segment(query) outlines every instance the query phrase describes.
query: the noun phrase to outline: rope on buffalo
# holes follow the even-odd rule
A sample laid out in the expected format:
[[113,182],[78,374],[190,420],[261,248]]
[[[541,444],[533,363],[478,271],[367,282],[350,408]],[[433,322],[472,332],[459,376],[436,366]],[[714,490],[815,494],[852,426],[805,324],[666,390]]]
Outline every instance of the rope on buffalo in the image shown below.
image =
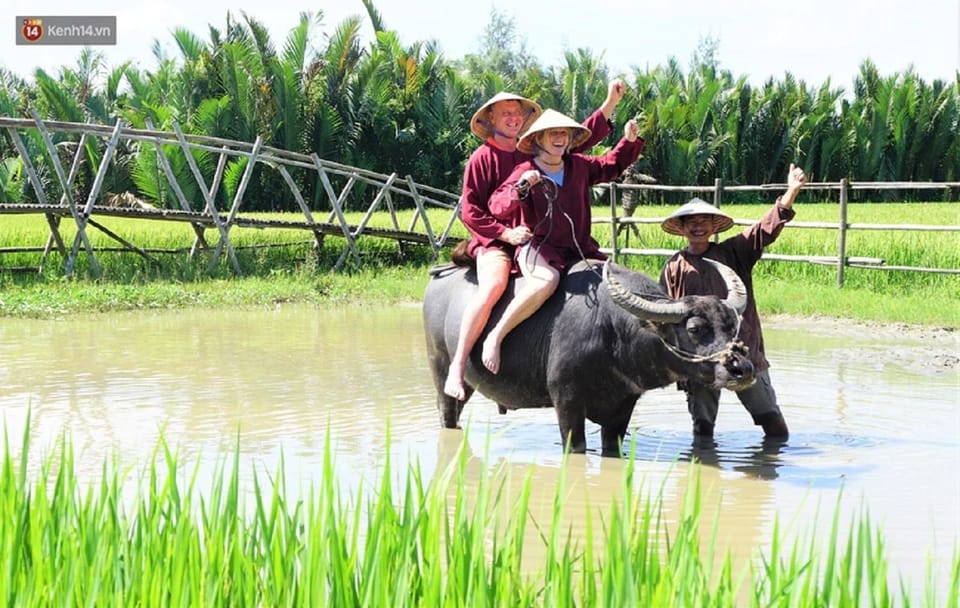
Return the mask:
[[678,347],[668,342],[661,337],[659,338],[667,348],[669,350],[677,356],[687,362],[694,363],[719,361],[725,364],[731,355],[738,354],[747,355],[747,348],[741,341],[737,340],[733,341],[725,348],[710,355],[703,356],[685,352]]
[[[673,334],[674,342],[670,343],[658,332],[657,325],[662,321],[647,320],[645,329],[656,336],[669,351],[687,362],[695,363],[714,360],[736,352],[747,355],[747,347],[738,339],[742,326],[742,317],[736,310],[725,302],[720,303],[734,312],[736,321],[735,330],[731,339],[725,348],[708,356],[703,356],[683,351],[679,346],[679,341],[675,331]],[[604,264],[601,280],[605,283],[608,293],[612,300],[629,312],[644,319],[642,313],[638,315],[635,305],[625,298],[629,297],[645,299],[632,292],[610,273],[610,261]],[[660,311],[653,311],[668,314],[670,321],[681,323],[687,313],[679,310],[664,309]]]
[[710,355],[704,356],[686,352],[681,349],[678,344],[672,344],[664,340],[662,336],[658,336],[665,346],[674,354],[687,362],[693,363],[715,361],[720,361],[725,365],[728,361],[728,357],[736,353],[748,356],[748,349],[739,338],[739,334],[742,326],[742,316],[735,312],[736,324],[736,328],[731,340],[725,348]]

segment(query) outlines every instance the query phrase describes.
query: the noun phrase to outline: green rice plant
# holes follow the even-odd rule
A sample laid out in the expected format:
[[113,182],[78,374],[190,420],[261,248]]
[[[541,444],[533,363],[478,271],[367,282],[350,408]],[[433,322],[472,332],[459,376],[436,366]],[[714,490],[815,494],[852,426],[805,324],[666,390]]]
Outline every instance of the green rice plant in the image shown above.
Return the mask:
[[[600,581],[599,587],[591,585],[592,578],[582,587],[588,596],[605,601],[607,606],[615,599],[621,600],[623,605],[656,605],[666,598],[674,598],[674,590],[666,570],[670,567],[663,563],[664,544],[669,543],[658,497],[655,501],[648,495],[641,499],[640,488],[636,487],[635,471],[632,458],[625,467],[622,506],[614,503],[604,526],[601,544],[602,549],[595,562],[590,551],[587,555],[587,563],[597,563]],[[696,520],[700,513],[688,513],[692,517],[683,519],[688,522]],[[677,538],[690,539],[683,531],[677,533]],[[696,578],[689,581],[692,587],[697,584]],[[674,541],[670,547],[679,546]]]
[[[667,524],[660,496],[643,495],[631,459],[624,468],[622,494],[604,513],[600,534],[588,524],[584,538],[576,541],[562,521],[564,475],[571,462],[564,459],[549,521],[537,524],[537,537],[545,548],[541,564],[522,561],[530,511],[531,477],[527,475],[515,497],[501,471],[484,469],[474,487],[467,480],[467,449],[463,444],[457,457],[431,480],[423,480],[418,464],[398,473],[387,456],[377,481],[346,496],[339,484],[328,430],[319,482],[288,498],[283,459],[268,480],[254,472],[248,483],[240,482],[239,437],[232,453],[218,459],[207,490],[198,488],[199,462],[185,469],[177,453],[161,440],[150,462],[140,470],[134,490],[119,464],[103,465],[99,481],[79,481],[68,435],[34,472],[30,467],[29,433],[27,429],[16,457],[6,440],[0,474],[0,597],[6,606],[90,605],[95,606],[552,606],[563,605],[740,606],[746,598],[751,606],[910,606],[912,597],[905,586],[891,587],[882,534],[864,514],[841,527],[838,506],[825,547],[810,540],[788,546],[775,522],[771,545],[758,564],[737,575],[729,556],[715,556],[715,533],[703,549],[699,477],[695,474],[675,523]],[[960,551],[955,551],[946,588],[929,575],[920,605],[958,607]]]
[[[760,574],[754,576],[754,601],[761,606],[766,598],[772,598],[777,604],[794,597],[801,605],[824,606],[876,606],[911,605],[909,590],[902,586],[898,593],[890,588],[889,575],[882,536],[872,524],[868,513],[865,509],[844,528],[839,522],[839,497],[826,545],[820,546],[815,529],[804,544],[800,539],[787,551],[779,541],[780,535],[778,524],[774,530],[774,542],[769,554],[763,557]],[[845,540],[841,534],[841,528],[848,532]],[[939,605],[935,599],[931,605]],[[948,597],[957,595],[949,592]]]

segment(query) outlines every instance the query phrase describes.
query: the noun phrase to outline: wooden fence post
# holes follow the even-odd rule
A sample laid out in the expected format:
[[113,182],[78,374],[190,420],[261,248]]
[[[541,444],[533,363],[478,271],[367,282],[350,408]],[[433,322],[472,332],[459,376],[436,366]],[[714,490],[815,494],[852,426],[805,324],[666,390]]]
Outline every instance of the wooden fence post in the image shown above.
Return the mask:
[[846,234],[847,228],[847,209],[849,180],[843,177],[840,182],[840,194],[839,198],[840,202],[840,214],[838,232],[837,280],[837,286],[842,287],[844,283]]
[[609,185],[609,196],[611,215],[611,232],[612,254],[612,260],[614,263],[618,263],[618,244],[617,240],[618,230],[618,221],[616,207],[616,183],[611,181]]
[[[721,178],[715,178],[714,184],[713,195],[713,206],[720,210],[721,202],[722,182]],[[719,243],[720,239],[719,232],[713,236],[714,243]]]

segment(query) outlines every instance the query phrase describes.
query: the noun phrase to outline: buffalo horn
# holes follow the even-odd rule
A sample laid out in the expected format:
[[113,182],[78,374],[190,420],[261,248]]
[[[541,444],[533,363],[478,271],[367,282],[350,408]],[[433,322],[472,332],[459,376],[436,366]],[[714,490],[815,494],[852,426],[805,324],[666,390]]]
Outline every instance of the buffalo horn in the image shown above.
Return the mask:
[[649,300],[629,291],[609,271],[610,262],[606,262],[604,266],[603,275],[611,299],[622,308],[641,319],[662,323],[678,323],[688,312],[688,306],[681,301],[671,300]]
[[728,294],[724,302],[739,314],[742,314],[746,307],[747,301],[747,296],[746,289],[742,281],[732,269],[726,265],[711,259],[703,259],[714,266],[724,279],[728,290]]

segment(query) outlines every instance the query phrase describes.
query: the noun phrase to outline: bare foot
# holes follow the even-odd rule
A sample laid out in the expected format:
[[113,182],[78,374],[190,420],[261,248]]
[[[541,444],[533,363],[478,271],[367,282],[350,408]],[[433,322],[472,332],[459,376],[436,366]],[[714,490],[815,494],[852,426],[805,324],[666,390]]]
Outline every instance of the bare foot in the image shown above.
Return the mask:
[[454,369],[451,369],[448,374],[444,387],[444,393],[450,397],[454,398],[460,401],[464,400],[465,396],[465,391],[462,379]]
[[481,359],[485,367],[493,374],[497,374],[499,370],[500,360],[500,344],[496,341],[488,337],[484,342],[483,346]]

